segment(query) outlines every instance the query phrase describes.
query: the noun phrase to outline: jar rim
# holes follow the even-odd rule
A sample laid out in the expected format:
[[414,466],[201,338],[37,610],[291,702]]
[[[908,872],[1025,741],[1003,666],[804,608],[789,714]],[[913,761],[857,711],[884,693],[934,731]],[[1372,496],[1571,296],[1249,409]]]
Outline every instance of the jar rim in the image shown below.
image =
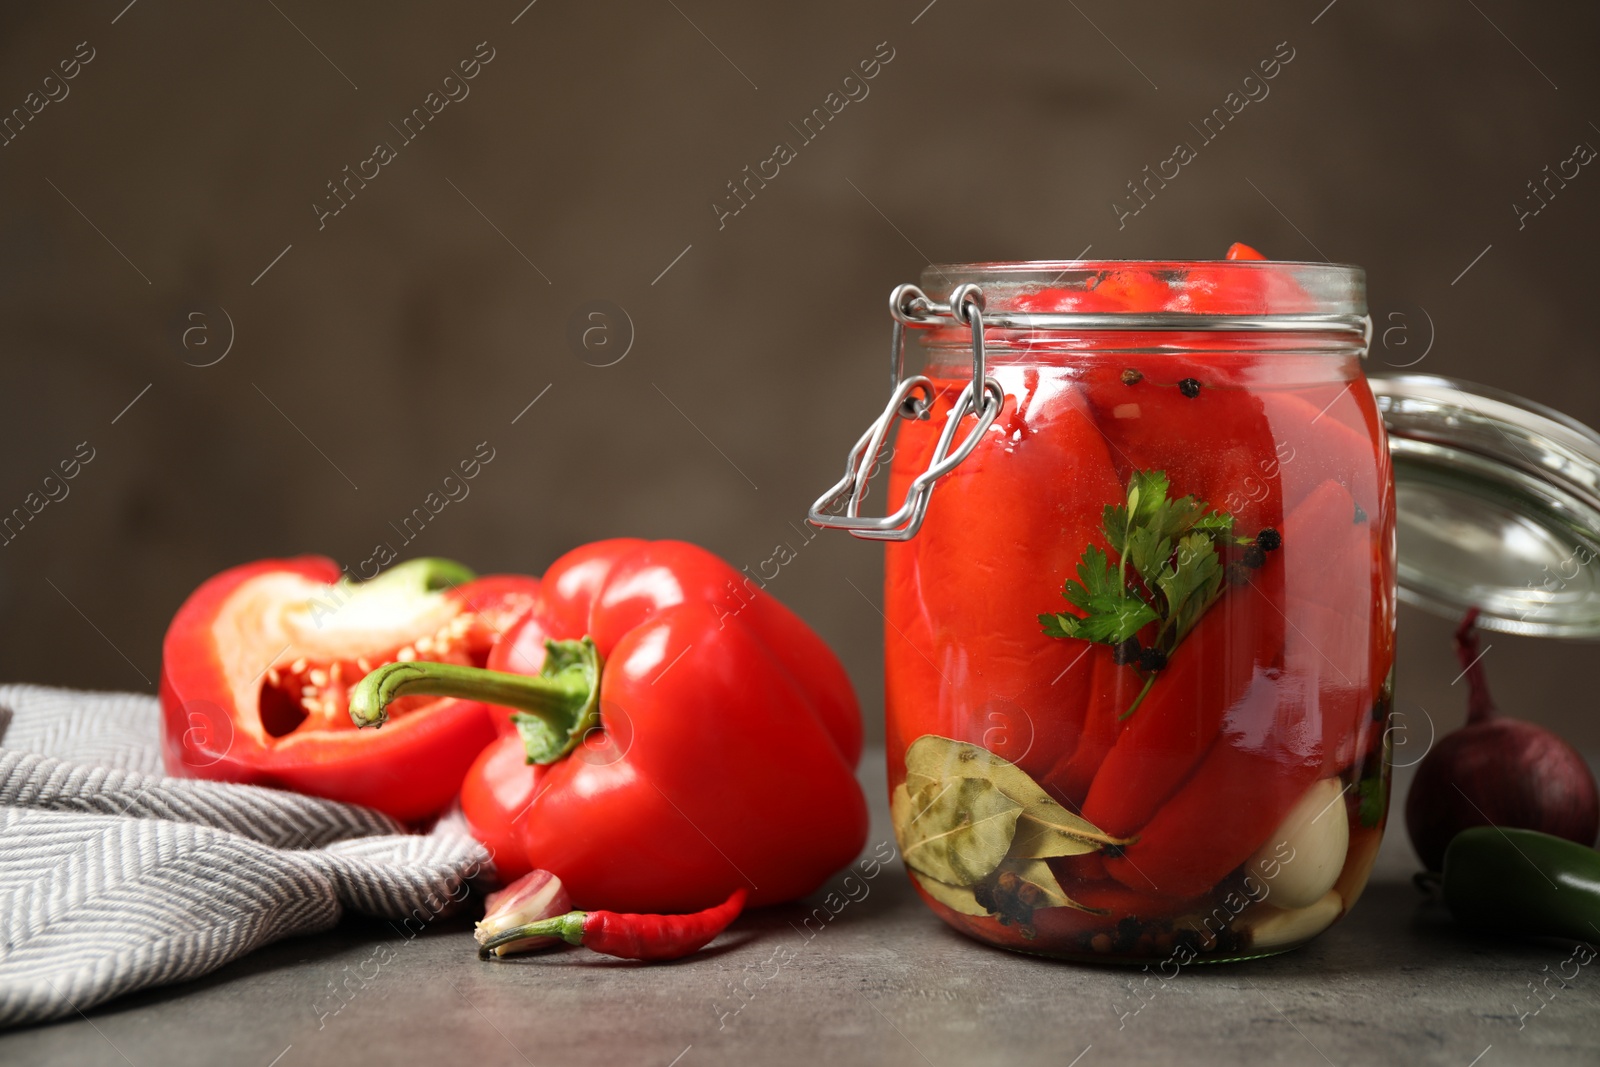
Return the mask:
[[[947,304],[950,297],[974,285],[981,291],[986,321],[997,316],[1076,317],[1051,324],[1066,328],[1090,326],[1083,316],[1106,316],[1105,327],[1131,327],[1130,316],[1300,320],[1358,320],[1368,315],[1365,270],[1355,265],[1281,260],[1078,260],[1001,261],[928,265],[921,273],[921,287],[933,305]],[[1120,324],[1109,316],[1122,316]]]
[[1278,268],[1316,268],[1353,272],[1364,277],[1364,269],[1358,265],[1325,261],[1293,260],[1211,259],[1165,260],[1098,258],[1092,259],[1042,260],[1000,260],[957,263],[930,263],[923,269],[924,278],[929,273],[1007,273],[1069,269],[1143,269],[1164,271],[1194,267],[1225,267],[1230,269],[1263,270]]

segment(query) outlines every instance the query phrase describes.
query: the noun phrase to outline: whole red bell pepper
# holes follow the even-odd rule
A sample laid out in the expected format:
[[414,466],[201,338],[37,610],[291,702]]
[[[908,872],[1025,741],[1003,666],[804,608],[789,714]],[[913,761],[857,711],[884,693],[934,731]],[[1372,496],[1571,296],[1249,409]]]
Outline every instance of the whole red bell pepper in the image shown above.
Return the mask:
[[861,749],[860,715],[847,676],[830,650],[801,620],[723,561],[701,548],[677,542],[615,540],[585,546],[556,561],[546,575],[538,603],[495,653],[495,671],[432,663],[396,663],[372,673],[352,695],[351,716],[361,725],[382,725],[385,706],[410,694],[450,695],[517,709],[506,734],[480,757],[463,784],[463,809],[476,835],[491,846],[502,878],[536,867],[559,876],[578,908],[647,913],[689,912],[712,906],[743,886],[753,907],[803,897],[855,857],[865,841],[868,810],[853,771]]
[[181,606],[165,635],[160,689],[165,763],[171,774],[280,787],[378,809],[407,822],[436,814],[453,799],[470,764],[497,733],[486,707],[473,700],[413,699],[393,707],[394,726],[380,734],[357,732],[348,717],[347,692],[371,669],[399,659],[434,659],[483,665],[503,629],[532,606],[540,585],[534,577],[506,576],[477,579],[468,569],[446,560],[418,559],[396,565],[370,582],[350,582],[331,558],[309,556],[256,562],[229,569],[203,583]]

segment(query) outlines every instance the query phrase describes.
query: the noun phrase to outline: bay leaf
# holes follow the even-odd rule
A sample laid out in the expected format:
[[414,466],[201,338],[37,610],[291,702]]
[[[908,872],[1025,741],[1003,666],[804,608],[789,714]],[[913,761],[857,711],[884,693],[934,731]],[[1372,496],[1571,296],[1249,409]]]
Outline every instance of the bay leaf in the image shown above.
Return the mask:
[[941,904],[960,914],[976,916],[987,916],[989,911],[977,902],[971,887],[950,885],[929,877],[914,870],[911,873],[916,882],[928,895]]
[[1043,900],[1034,907],[1049,907],[1072,906],[1072,902],[1062,888],[1050,867],[1041,859],[1008,859],[999,866],[998,871],[1012,873],[1024,883],[1036,887],[1043,895]]
[[920,737],[910,745],[905,756],[909,782],[926,779],[975,778],[987,781],[1024,808],[1012,855],[1027,859],[1085,854],[1108,845],[1126,845],[1134,839],[1115,838],[1059,804],[1021,768],[979,746],[931,734]]
[[1015,858],[1041,858],[1080,855],[1096,851],[1109,845],[1125,845],[1135,839],[1119,839],[1106,834],[1085,819],[1072,813],[1047,796],[1024,808],[1010,855]]
[[1000,898],[1004,909],[1021,908],[1031,917],[1031,912],[1040,908],[1066,907],[1094,914],[1106,914],[1103,910],[1084,905],[1071,899],[1063,889],[1048,864],[1041,859],[1021,859],[1009,858],[997,868],[995,880],[1006,889],[993,895]]
[[1010,848],[1022,807],[989,782],[979,778],[955,778],[923,786],[915,792],[896,790],[901,810],[894,815],[905,865],[949,885],[968,886],[983,879],[997,868]]
[[977,745],[930,734],[918,738],[907,749],[905,759],[908,776],[918,775],[937,780],[953,778],[978,778],[992,782],[996,788],[1025,808],[1040,798],[1049,799],[1048,795],[1021,768]]
[[891,820],[895,835],[903,852],[909,837],[909,823],[916,810],[911,805],[910,792],[906,784],[901,784],[891,793]]

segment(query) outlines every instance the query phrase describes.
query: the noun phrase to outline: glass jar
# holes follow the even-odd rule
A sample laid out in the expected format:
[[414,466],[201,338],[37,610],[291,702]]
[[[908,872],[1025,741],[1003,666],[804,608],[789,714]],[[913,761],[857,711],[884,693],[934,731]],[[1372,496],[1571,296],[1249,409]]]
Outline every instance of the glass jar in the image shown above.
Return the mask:
[[[1100,963],[1241,959],[1293,949],[1335,922],[1361,895],[1386,821],[1396,594],[1395,491],[1383,421],[1359,363],[1370,335],[1362,271],[1344,266],[1227,260],[1208,263],[1011,263],[933,267],[894,294],[896,396],[857,449],[848,475],[811,518],[886,541],[886,740],[895,833],[918,893],[947,924],[992,945]],[[897,425],[888,499],[908,503],[885,521],[858,515],[892,423]],[[917,329],[929,356],[925,375],[901,379],[903,327]]]
[[[1372,337],[1361,270],[1338,265],[1235,260],[1219,262],[1000,263],[937,267],[892,293],[891,400],[851,452],[844,477],[813,506],[808,521],[886,543],[887,754],[894,830],[916,890],[944,921],[982,941],[1023,951],[1097,962],[1182,964],[1280,953],[1316,936],[1356,903],[1371,870],[1387,815],[1396,598],[1455,619],[1470,607],[1483,628],[1533,636],[1600,637],[1600,433],[1560,413],[1500,390],[1432,375],[1363,376],[1360,362]],[[863,516],[874,473],[888,466],[892,514]],[[905,329],[918,330],[929,359],[925,374],[904,375]]]

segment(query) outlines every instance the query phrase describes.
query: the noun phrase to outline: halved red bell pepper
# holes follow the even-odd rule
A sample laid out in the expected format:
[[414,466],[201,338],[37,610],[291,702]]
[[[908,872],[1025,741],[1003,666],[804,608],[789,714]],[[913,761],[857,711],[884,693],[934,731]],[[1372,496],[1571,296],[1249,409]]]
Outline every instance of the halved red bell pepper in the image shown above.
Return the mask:
[[853,772],[862,745],[859,712],[847,676],[830,650],[801,620],[723,561],[692,544],[617,540],[582,547],[551,565],[536,607],[495,652],[498,671],[428,663],[394,664],[370,675],[352,697],[351,716],[364,725],[381,725],[385,707],[410,694],[452,695],[518,709],[508,732],[479,758],[462,789],[463,809],[475,834],[491,846],[502,878],[536,867],[559,876],[578,908],[655,913],[695,911],[719,902],[742,885],[755,906],[803,897],[856,856],[865,840],[868,811]]
[[482,665],[503,629],[533,606],[539,580],[520,576],[478,578],[457,563],[423,558],[396,565],[370,582],[351,582],[331,558],[306,556],[236,566],[206,581],[181,605],[164,638],[160,694],[164,718],[163,746],[167,770],[177,775],[274,786],[375,808],[409,822],[440,812],[454,797],[470,764],[496,734],[488,709],[476,701],[413,699],[394,707],[394,725],[380,734],[357,732],[348,717],[348,692],[369,670],[398,659],[432,659]]

